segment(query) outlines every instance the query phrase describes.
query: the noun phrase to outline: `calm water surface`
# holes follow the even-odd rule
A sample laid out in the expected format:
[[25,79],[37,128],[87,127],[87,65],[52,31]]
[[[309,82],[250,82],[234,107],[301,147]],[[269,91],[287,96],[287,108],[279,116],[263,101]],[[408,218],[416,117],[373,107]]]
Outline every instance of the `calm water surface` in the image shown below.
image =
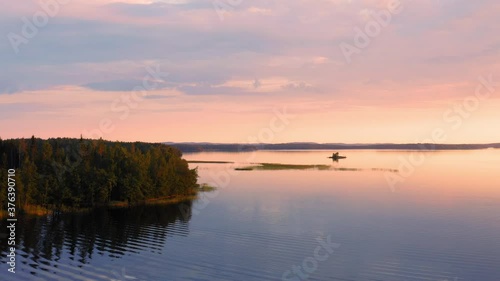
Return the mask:
[[[0,245],[2,264],[0,280],[270,280],[441,280],[500,281],[500,150],[472,151],[427,152],[425,156],[403,151],[343,151],[347,159],[334,162],[327,158],[329,151],[261,151],[253,153],[197,153],[184,155],[188,160],[231,161],[235,164],[190,164],[199,169],[200,181],[219,185],[218,191],[202,195],[198,200],[177,205],[140,207],[128,209],[100,210],[90,213],[37,218],[22,218],[18,223],[17,274],[7,274],[5,238]],[[332,164],[332,170],[234,171],[234,168],[262,162],[296,164]]]

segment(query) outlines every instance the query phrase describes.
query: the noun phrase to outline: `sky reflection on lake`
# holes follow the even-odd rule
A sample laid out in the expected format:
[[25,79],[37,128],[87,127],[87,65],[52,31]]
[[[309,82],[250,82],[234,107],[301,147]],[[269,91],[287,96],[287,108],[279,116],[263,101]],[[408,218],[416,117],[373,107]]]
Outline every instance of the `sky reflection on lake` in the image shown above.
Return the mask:
[[[191,203],[169,206],[139,207],[126,210],[101,210],[88,214],[77,214],[54,218],[25,218],[17,232],[20,241],[18,271],[17,275],[0,274],[0,280],[304,280],[359,280],[491,280],[500,281],[500,182],[497,175],[500,167],[500,151],[496,150],[427,152],[425,161],[393,188],[387,183],[386,175],[401,172],[401,159],[408,159],[411,152],[399,151],[342,151],[349,158],[335,162],[326,158],[332,152],[324,151],[263,151],[243,153],[197,153],[184,155],[189,160],[228,161],[243,165],[251,163],[327,164],[337,168],[353,168],[358,170],[317,170],[233,171],[235,164],[190,164],[199,169],[200,181],[209,183],[224,180],[227,184]],[[331,253],[322,247],[320,253],[329,255],[325,260],[315,260],[315,250],[329,239],[339,246]],[[4,261],[6,242],[0,246]],[[225,172],[231,176],[221,177]]]

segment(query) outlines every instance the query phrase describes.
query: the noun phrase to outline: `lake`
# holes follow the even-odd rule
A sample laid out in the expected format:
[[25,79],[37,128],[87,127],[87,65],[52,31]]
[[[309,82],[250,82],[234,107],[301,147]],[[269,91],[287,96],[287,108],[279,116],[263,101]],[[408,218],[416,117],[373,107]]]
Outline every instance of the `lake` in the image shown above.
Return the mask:
[[[198,167],[201,182],[218,186],[217,191],[201,194],[197,200],[176,205],[135,207],[128,209],[101,209],[88,213],[43,217],[22,217],[18,223],[17,233],[18,241],[16,274],[7,274],[5,238],[0,246],[3,265],[0,280],[273,280],[375,280],[500,281],[500,150],[489,149],[470,151],[341,151],[347,158],[335,162],[327,158],[331,151],[264,151],[235,153],[213,152],[184,154],[185,159],[196,161],[225,161],[234,163],[191,163],[191,167]],[[255,163],[330,165],[330,169],[264,170],[238,171],[234,169],[256,165]]]

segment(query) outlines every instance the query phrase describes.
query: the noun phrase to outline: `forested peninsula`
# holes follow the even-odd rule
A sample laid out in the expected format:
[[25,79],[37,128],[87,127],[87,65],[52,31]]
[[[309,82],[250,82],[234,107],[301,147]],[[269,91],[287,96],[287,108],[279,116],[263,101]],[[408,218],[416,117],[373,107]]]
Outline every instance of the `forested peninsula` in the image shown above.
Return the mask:
[[54,138],[46,140],[33,137],[29,139],[16,139],[0,140],[0,182],[2,187],[0,191],[0,204],[5,211],[7,203],[7,169],[15,169],[16,197],[16,205],[19,211],[42,210],[48,211],[90,208],[97,206],[127,205],[165,198],[180,198],[195,195],[198,190],[197,179],[197,171],[189,168],[186,160],[182,159],[182,153],[177,149],[168,145],[138,142],[130,143],[88,139]]

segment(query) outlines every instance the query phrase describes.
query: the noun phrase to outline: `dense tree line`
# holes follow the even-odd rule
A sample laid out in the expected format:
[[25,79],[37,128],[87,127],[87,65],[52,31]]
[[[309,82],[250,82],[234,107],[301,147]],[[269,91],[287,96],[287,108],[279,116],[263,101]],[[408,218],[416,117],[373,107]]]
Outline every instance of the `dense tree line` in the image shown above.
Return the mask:
[[[31,205],[39,205],[51,209],[57,209],[63,206],[78,208],[105,205],[113,201],[126,201],[130,203],[136,203],[147,199],[190,194],[194,192],[197,180],[197,171],[189,169],[187,161],[181,158],[183,154],[177,149],[163,144],[114,142],[98,140],[60,138],[44,140],[33,137],[29,139],[18,139],[0,140],[0,178],[1,186],[5,187],[7,183],[7,169],[16,167],[17,203],[20,208]],[[6,198],[6,189],[2,187],[0,197],[0,204],[5,206]]]

